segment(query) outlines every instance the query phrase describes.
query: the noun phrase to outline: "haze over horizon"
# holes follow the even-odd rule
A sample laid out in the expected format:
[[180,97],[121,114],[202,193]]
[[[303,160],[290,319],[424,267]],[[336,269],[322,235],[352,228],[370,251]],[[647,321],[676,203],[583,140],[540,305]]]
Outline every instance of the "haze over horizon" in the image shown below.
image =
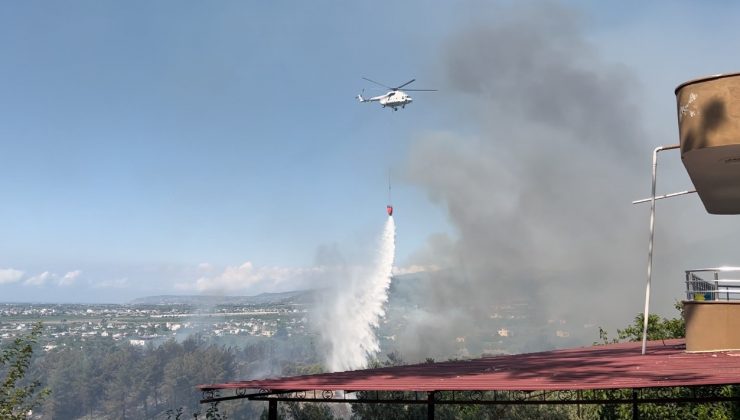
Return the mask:
[[[319,287],[344,267],[366,265],[384,221],[389,170],[392,178],[397,232],[395,273],[426,271],[439,287],[423,291],[428,307],[419,309],[407,335],[420,341],[405,343],[412,352],[438,332],[476,323],[491,299],[526,295],[539,305],[538,319],[596,311],[606,324],[622,325],[641,309],[644,290],[649,207],[630,204],[650,193],[650,153],[656,145],[678,143],[673,88],[688,79],[740,70],[734,44],[740,5],[724,3],[607,4],[573,0],[523,5],[475,0],[429,6],[423,2],[339,3],[323,1],[291,5],[253,2],[67,3],[8,3],[0,6],[0,157],[0,301],[123,303],[138,297],[165,294],[247,295]],[[688,196],[658,203],[653,308],[668,317],[683,292],[682,270],[702,266],[738,265],[735,236],[740,219],[707,215],[698,197]],[[393,85],[415,78],[417,87],[439,89],[435,93],[411,92],[415,102],[397,113],[352,98],[368,86],[362,76]],[[658,192],[685,190],[690,185],[677,153],[661,156]]]

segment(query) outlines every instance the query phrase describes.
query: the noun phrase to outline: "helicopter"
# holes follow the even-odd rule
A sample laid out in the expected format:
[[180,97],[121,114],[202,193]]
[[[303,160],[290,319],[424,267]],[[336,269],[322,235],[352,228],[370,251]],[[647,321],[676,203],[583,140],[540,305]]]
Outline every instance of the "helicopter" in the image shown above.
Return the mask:
[[388,92],[382,95],[366,98],[362,96],[362,93],[356,96],[360,102],[379,102],[383,108],[388,107],[392,108],[394,112],[397,111],[398,107],[405,108],[406,105],[411,103],[414,100],[405,91],[436,91],[436,89],[410,89],[400,90],[404,87],[415,81],[415,78],[397,87],[391,87],[364,77],[362,79],[383,87],[390,90]]

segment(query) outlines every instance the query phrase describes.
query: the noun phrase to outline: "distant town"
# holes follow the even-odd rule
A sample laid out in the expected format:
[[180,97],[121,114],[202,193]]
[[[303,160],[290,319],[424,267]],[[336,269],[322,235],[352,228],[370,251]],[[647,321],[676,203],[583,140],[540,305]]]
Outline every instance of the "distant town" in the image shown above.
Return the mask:
[[160,297],[146,298],[128,305],[104,304],[52,304],[30,303],[0,303],[0,342],[28,333],[33,324],[40,321],[46,326],[43,338],[43,350],[48,351],[61,345],[92,340],[108,340],[127,343],[136,346],[158,345],[166,340],[198,334],[205,338],[231,336],[272,337],[276,335],[287,337],[306,334],[306,304],[294,301],[286,302],[280,297],[260,303],[245,304],[231,303],[205,307],[183,302],[193,301],[187,297],[178,300],[171,297]]
[[[33,303],[0,303],[0,343],[27,334],[35,322],[42,322],[45,327],[41,345],[45,351],[82,342],[105,341],[142,347],[155,347],[171,339],[181,341],[190,336],[197,335],[210,342],[240,347],[245,343],[272,338],[287,340],[309,337],[317,333],[311,326],[310,310],[315,291],[300,291],[245,297],[184,296],[157,296],[138,299],[128,304],[55,304]],[[451,336],[459,358],[484,354],[502,354],[526,350],[528,336],[543,333],[543,327],[554,342],[563,345],[575,343],[566,320],[550,320],[546,326],[532,326],[527,318],[526,304],[496,306],[487,320],[489,335],[485,337]],[[403,334],[406,308],[393,304],[392,298],[388,314],[394,322],[383,321],[378,334],[383,351],[392,351],[399,334]],[[582,337],[584,328],[591,330],[594,326],[582,326],[579,330]]]

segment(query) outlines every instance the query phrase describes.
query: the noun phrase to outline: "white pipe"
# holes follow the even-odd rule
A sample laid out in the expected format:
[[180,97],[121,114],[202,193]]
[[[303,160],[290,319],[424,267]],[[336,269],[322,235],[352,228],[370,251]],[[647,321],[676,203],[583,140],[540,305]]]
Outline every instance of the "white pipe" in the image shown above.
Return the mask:
[[[660,196],[656,196],[655,199],[656,200],[674,197],[675,196],[683,195],[692,193],[696,193],[696,190],[686,190],[688,191],[683,191],[664,195]],[[651,198],[647,198],[638,200],[632,202],[632,204],[637,204],[650,201],[653,199]]]
[[673,145],[669,146],[662,146],[655,148],[653,152],[652,169],[652,182],[651,203],[650,226],[650,234],[648,252],[647,280],[645,297],[644,318],[642,341],[642,354],[645,355],[646,351],[647,332],[649,315],[649,306],[650,290],[652,274],[653,245],[654,241],[654,229],[655,211],[656,189],[657,167],[657,158],[658,152],[665,150],[675,149],[680,147],[680,145]]

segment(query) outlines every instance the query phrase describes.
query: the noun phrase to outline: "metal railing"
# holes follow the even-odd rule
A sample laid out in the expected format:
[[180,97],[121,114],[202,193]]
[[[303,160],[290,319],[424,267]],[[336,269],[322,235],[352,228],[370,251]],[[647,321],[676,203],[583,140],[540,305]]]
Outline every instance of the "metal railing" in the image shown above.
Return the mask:
[[[719,267],[715,268],[709,268],[686,270],[686,296],[688,301],[725,301],[740,300],[740,267]],[[727,273],[735,273],[736,278],[729,278],[733,275]]]

